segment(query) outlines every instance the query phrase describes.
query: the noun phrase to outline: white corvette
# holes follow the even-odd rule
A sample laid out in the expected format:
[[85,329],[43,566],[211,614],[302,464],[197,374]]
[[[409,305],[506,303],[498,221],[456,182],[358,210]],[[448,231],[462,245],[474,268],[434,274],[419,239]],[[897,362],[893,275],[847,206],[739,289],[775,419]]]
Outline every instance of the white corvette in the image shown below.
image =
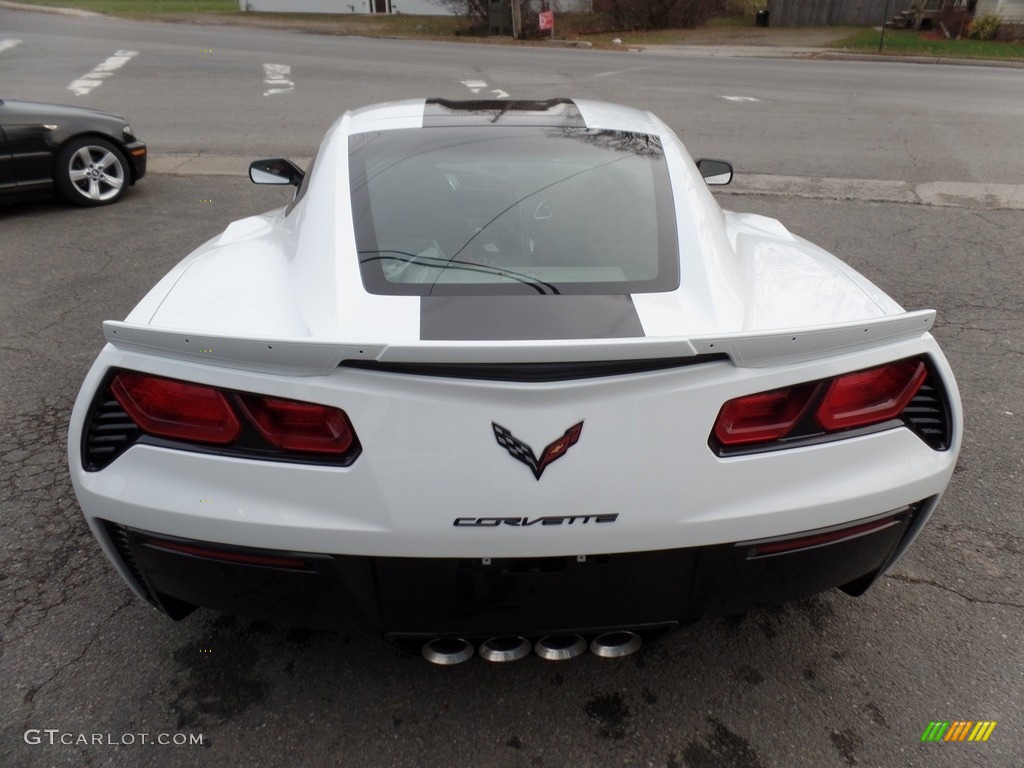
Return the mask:
[[896,561],[935,510],[956,463],[963,420],[955,380],[932,335],[933,310],[909,312],[848,266],[766,217],[721,211],[707,184],[728,183],[733,171],[725,161],[692,161],[672,130],[650,113],[604,103],[558,99],[544,102],[416,100],[348,112],[330,129],[306,173],[284,160],[258,161],[249,172],[255,182],[298,185],[288,207],[235,222],[172,269],[123,321],[103,324],[107,342],[82,386],[69,427],[69,464],[78,500],[105,553],[135,592],[175,619],[201,607],[315,626],[356,625],[439,663],[457,663],[477,651],[487,659],[568,658],[584,650],[615,657],[684,622],[806,596],[835,587],[859,595]]

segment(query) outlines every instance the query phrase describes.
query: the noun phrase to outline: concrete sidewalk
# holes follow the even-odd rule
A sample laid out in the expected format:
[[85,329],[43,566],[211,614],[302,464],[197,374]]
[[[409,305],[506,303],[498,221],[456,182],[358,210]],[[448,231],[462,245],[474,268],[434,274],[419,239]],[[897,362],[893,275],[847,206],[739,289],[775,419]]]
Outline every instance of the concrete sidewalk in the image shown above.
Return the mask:
[[[984,210],[1024,210],[1024,185],[943,181],[912,183],[903,181],[789,176],[761,174],[739,174],[728,187],[714,188],[724,194],[781,196],[825,200],[851,200],[865,202],[884,202]],[[189,176],[195,175],[232,176],[245,180],[251,157],[243,155],[225,155],[206,153],[151,153],[148,163],[150,173]],[[308,166],[309,157],[293,157],[300,167]]]
[[905,63],[995,67],[1024,69],[1024,61],[910,56],[905,55],[860,53],[834,48],[789,46],[757,45],[692,44],[688,45],[649,45],[628,47],[637,51],[684,56],[758,58],[788,58],[836,61],[901,62]]

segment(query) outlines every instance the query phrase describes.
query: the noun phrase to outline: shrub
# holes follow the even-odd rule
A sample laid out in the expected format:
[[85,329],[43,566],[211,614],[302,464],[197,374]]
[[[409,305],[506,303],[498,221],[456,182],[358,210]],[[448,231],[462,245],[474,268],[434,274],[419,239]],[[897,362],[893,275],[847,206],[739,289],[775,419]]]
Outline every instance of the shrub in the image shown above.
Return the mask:
[[986,14],[973,20],[966,35],[971,39],[980,40],[991,40],[995,38],[999,30],[1001,23],[1000,18],[993,14]]

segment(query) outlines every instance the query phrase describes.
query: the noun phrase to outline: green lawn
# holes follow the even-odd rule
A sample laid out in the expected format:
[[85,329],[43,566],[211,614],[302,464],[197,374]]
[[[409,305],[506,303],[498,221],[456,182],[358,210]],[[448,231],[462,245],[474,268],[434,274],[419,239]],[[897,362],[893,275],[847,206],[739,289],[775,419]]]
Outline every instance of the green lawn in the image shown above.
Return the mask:
[[[452,39],[469,31],[475,22],[464,17],[396,15],[338,15],[241,13],[238,0],[20,0],[32,4],[70,7],[123,17],[180,20],[201,15],[228,20],[245,18],[245,24],[333,34],[381,37]],[[693,30],[662,30],[642,32],[616,32],[610,16],[595,14],[560,14],[556,22],[557,37],[589,41],[600,48],[617,48],[611,41],[620,37],[625,45],[692,44],[776,44],[843,49],[853,52],[878,53],[880,31],[864,27],[843,36],[849,28],[822,28],[802,31],[783,28],[754,28],[752,14],[712,19],[704,28]],[[937,39],[926,33],[890,30],[886,32],[883,53],[894,55],[1024,61],[1024,43]],[[487,39],[496,43],[513,43],[510,37]],[[834,37],[821,33],[833,31]]]
[[[887,30],[885,35],[883,53],[888,54],[939,57],[982,59],[1024,60],[1024,43],[1018,42],[1012,43],[1008,42],[944,39],[932,39],[934,35],[900,30]],[[865,53],[878,52],[880,36],[880,31],[876,29],[863,29],[845,38],[835,41],[831,46]]]

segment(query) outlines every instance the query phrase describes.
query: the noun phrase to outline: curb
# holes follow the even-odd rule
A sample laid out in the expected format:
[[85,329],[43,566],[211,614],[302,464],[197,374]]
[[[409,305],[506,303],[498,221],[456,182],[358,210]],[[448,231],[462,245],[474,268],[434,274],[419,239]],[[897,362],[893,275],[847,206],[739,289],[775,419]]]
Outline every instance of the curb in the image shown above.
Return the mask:
[[103,16],[103,14],[79,9],[61,7],[38,5],[32,5],[14,2],[10,2],[7,0],[0,0],[0,8],[23,11],[28,11],[58,15],[86,18]]
[[[894,203],[979,210],[1024,210],[1024,185],[943,181],[923,182],[919,183],[889,180],[789,176],[765,174],[738,174],[729,187],[716,187],[715,192],[723,195],[788,197],[822,200]],[[150,153],[146,173],[176,176],[232,176],[248,182],[248,166],[253,157],[248,155],[201,153]],[[303,168],[310,162],[310,157],[292,157],[293,161]]]

